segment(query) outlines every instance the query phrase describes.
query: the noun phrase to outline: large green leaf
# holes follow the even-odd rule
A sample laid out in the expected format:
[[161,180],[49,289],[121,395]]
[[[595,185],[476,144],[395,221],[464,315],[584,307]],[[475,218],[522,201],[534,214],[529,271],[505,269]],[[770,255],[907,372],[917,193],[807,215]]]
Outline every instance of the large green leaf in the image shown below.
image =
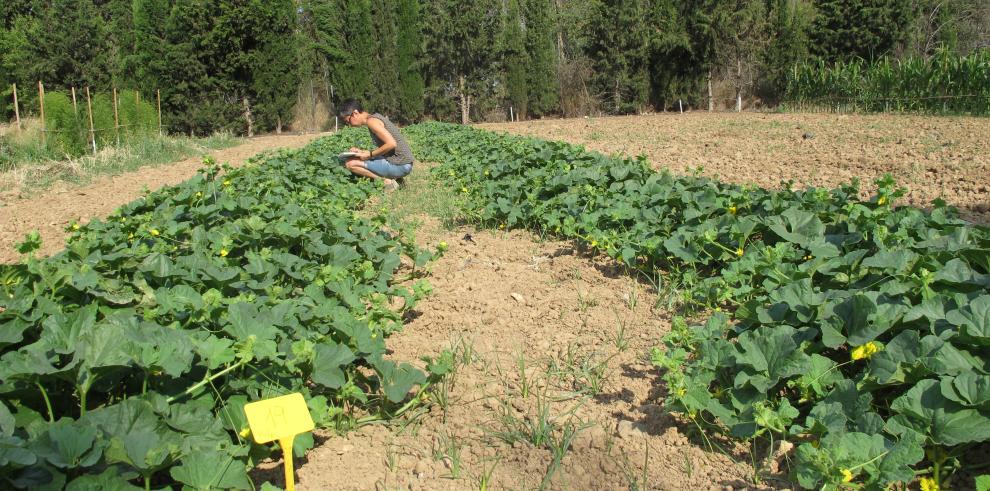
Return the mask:
[[410,390],[415,386],[426,382],[426,375],[420,370],[406,363],[400,364],[390,361],[384,361],[377,364],[385,394],[389,401],[396,403],[400,402],[405,399]]
[[344,345],[334,344],[322,344],[315,347],[315,355],[313,361],[313,371],[311,376],[313,381],[328,388],[335,389],[340,388],[346,381],[343,369],[341,367],[350,363],[355,359],[353,352]]
[[48,430],[32,443],[32,447],[37,454],[53,466],[63,469],[74,469],[92,466],[98,462],[102,455],[105,442],[97,440],[97,430],[95,426],[63,419],[51,425]]
[[184,460],[179,466],[173,467],[170,471],[171,477],[192,489],[205,491],[217,489],[250,489],[251,485],[246,472],[246,466],[244,462],[231,456],[220,453],[211,453]]
[[891,403],[891,410],[895,415],[888,424],[888,430],[900,435],[905,434],[905,430],[910,430],[929,437],[937,444],[946,445],[956,445],[969,442],[977,442],[990,439],[990,416],[975,409],[967,408],[942,396],[939,381],[927,379],[920,382]]
[[815,243],[820,243],[824,238],[825,226],[815,214],[792,207],[772,219],[768,224],[770,229],[784,240],[803,246],[808,246]]
[[990,346],[990,295],[981,295],[967,304],[958,309],[950,311],[946,315],[946,319],[953,324],[960,327],[960,330],[967,336],[973,339],[973,341],[985,346]]
[[800,349],[795,339],[796,331],[787,325],[774,328],[762,328],[752,331],[748,331],[739,336],[736,358],[738,365],[748,366],[766,379],[750,379],[746,381],[754,386],[757,390],[765,391],[776,385],[781,379],[804,372],[810,365],[810,358]]

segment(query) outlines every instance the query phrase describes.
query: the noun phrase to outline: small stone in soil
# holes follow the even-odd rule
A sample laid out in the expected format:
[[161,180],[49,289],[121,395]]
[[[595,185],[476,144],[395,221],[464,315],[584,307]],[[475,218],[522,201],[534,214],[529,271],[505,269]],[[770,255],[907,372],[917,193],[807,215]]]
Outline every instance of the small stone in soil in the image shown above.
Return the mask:
[[526,304],[525,299],[521,294],[513,292],[509,295],[517,302],[519,303]]

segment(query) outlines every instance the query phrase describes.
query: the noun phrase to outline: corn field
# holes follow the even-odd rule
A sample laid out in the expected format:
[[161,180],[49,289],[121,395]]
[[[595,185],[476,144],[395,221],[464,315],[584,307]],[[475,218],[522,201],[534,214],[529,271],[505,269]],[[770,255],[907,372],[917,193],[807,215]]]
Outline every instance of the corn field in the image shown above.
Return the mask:
[[882,112],[886,111],[986,115],[990,115],[990,50],[983,49],[964,56],[941,51],[929,59],[913,58],[898,60],[883,58],[873,62],[858,60],[828,64],[822,61],[796,65],[790,73],[784,99],[786,107],[800,110],[819,109],[860,112]]

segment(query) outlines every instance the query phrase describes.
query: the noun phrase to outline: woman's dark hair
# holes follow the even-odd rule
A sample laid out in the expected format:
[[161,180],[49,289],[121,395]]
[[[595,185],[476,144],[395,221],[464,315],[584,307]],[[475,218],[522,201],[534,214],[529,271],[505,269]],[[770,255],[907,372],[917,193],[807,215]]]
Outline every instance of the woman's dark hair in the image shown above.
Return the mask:
[[362,104],[358,100],[354,99],[348,99],[341,103],[338,107],[338,116],[343,117],[352,114],[355,109],[360,112],[364,111]]

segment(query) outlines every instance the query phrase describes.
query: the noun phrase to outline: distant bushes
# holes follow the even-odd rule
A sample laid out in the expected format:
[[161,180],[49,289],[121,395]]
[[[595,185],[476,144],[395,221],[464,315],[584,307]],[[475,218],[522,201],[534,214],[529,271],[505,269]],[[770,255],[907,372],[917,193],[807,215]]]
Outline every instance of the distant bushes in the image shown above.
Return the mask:
[[[130,140],[158,132],[157,110],[148,102],[139,99],[134,91],[123,91],[118,93],[118,104],[117,111],[119,126],[115,124],[112,94],[101,93],[91,94],[92,100],[93,134],[98,148],[126,143]],[[81,155],[92,150],[88,109],[85,99],[79,100],[74,106],[69,95],[61,92],[47,92],[45,96],[45,127],[47,144],[59,153],[72,157]]]

